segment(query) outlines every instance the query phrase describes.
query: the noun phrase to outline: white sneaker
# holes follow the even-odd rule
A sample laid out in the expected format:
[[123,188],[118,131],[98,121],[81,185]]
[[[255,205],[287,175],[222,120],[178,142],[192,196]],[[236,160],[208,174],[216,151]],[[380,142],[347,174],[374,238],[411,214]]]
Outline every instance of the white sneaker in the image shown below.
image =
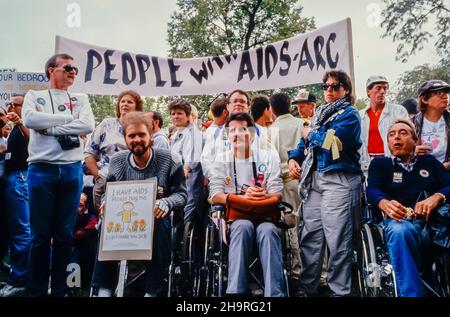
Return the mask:
[[97,297],[112,297],[112,291],[111,289],[103,288],[99,288]]

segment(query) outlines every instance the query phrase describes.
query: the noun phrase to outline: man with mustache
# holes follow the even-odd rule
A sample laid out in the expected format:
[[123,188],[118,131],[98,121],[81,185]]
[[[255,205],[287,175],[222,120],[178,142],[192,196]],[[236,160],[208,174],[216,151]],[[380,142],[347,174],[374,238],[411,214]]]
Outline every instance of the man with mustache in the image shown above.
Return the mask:
[[[183,167],[177,155],[173,155],[169,150],[153,148],[152,139],[153,130],[149,118],[142,112],[130,112],[124,116],[123,128],[126,144],[129,150],[119,152],[112,156],[107,178],[107,182],[134,180],[142,180],[157,177],[158,193],[154,211],[155,222],[154,226],[153,259],[147,263],[145,279],[145,297],[161,296],[164,294],[164,279],[170,258],[170,220],[168,216],[170,212],[181,212],[187,201],[187,195]],[[96,277],[96,281],[99,285],[98,297],[108,297],[112,295],[113,283],[118,274],[116,262],[110,261],[97,262],[96,274],[101,275]]]
[[420,265],[423,260],[424,242],[422,230],[426,222],[433,222],[433,215],[438,207],[443,204],[450,196],[450,175],[446,173],[442,164],[432,155],[415,155],[415,145],[418,139],[413,125],[409,120],[397,119],[388,129],[387,138],[390,151],[392,157],[374,158],[370,165],[367,192],[368,203],[385,215],[385,239],[396,277],[400,296],[407,297],[425,296],[425,290],[420,277]]

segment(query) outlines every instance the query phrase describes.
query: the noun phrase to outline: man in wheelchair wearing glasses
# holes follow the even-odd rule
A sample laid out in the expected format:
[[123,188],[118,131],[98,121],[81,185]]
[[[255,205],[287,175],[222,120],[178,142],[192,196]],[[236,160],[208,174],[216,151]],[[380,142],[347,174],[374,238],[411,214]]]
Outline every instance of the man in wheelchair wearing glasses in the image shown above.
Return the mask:
[[417,139],[415,128],[409,120],[398,119],[389,127],[387,138],[392,158],[376,158],[370,163],[368,181],[367,196],[369,204],[382,212],[385,220],[385,239],[396,277],[399,295],[403,297],[425,296],[425,290],[420,277],[421,267],[424,260],[423,251],[429,236],[428,226],[424,227],[426,223],[433,223],[437,208],[443,204],[450,196],[450,175],[446,173],[442,164],[431,155],[414,156],[414,152]]
[[[280,160],[278,154],[269,147],[263,150],[258,148],[258,142],[253,142],[255,135],[254,122],[247,113],[237,113],[230,116],[225,125],[228,131],[228,139],[231,145],[231,149],[223,153],[219,154],[211,170],[210,184],[210,203],[215,204],[227,205],[227,210],[230,233],[230,240],[228,258],[228,277],[227,294],[245,294],[248,290],[248,270],[255,240],[258,248],[264,281],[264,296],[276,297],[285,296],[286,292],[283,282],[283,263],[281,239],[275,224],[267,218],[258,220],[238,217],[234,217],[231,212],[230,203],[233,197],[237,197],[250,205],[265,201],[273,201],[277,205],[281,198],[283,187],[280,175]],[[279,212],[275,206],[274,213]]]

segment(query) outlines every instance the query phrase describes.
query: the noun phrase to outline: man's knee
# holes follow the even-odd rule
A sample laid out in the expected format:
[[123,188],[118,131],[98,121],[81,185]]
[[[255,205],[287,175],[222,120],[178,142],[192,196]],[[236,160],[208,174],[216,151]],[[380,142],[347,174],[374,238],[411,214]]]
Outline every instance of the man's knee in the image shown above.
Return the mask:
[[404,241],[413,238],[417,233],[416,229],[413,225],[413,224],[408,221],[404,220],[400,222],[392,220],[388,224],[386,228],[386,233],[389,241]]
[[239,220],[234,221],[231,225],[231,235],[234,236],[249,236],[253,234],[254,230],[254,226],[252,222],[248,220],[239,219],[241,220]]

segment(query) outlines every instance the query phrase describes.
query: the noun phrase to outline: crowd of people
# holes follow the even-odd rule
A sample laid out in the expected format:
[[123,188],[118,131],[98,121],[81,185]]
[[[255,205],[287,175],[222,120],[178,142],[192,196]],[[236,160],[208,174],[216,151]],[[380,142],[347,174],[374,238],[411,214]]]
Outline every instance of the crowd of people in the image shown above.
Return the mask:
[[[429,79],[418,87],[417,95],[400,105],[387,102],[388,80],[382,76],[371,76],[365,85],[370,104],[360,111],[354,106],[352,80],[344,71],[330,70],[324,74],[322,82],[325,104],[316,106],[317,97],[311,92],[302,88],[293,100],[285,93],[251,96],[245,91],[236,89],[223,98],[217,98],[210,104],[212,123],[200,124],[196,107],[184,99],[173,99],[168,106],[171,121],[166,135],[162,114],[155,111],[143,113],[143,100],[137,92],[130,90],[120,92],[116,98],[115,117],[107,117],[95,127],[94,117],[87,95],[69,91],[79,71],[69,54],[56,54],[47,61],[45,68],[51,89],[13,96],[0,112],[1,143],[0,170],[0,268],[9,274],[0,286],[0,296],[67,296],[71,294],[67,279],[69,263],[78,263],[81,268],[83,287],[97,287],[99,297],[113,296],[118,270],[117,261],[97,261],[101,221],[105,207],[106,183],[115,181],[140,180],[156,177],[158,185],[154,214],[153,258],[145,262],[144,297],[167,295],[167,270],[170,258],[170,213],[180,215],[185,226],[204,232],[210,206],[217,204],[227,206],[238,197],[249,203],[265,202],[272,207],[282,200],[293,206],[295,222],[288,235],[292,258],[292,281],[296,296],[316,296],[321,285],[328,286],[331,296],[350,296],[352,292],[352,253],[361,210],[361,196],[367,196],[367,202],[385,224],[385,238],[401,296],[426,296],[420,277],[427,245],[433,244],[446,251],[450,248],[449,227],[428,226],[437,210],[450,198],[450,115],[448,111],[450,86],[442,80]],[[282,239],[275,222],[268,220],[255,220],[244,216],[226,220],[229,237],[227,295],[246,295],[249,290],[249,261],[255,252],[259,254],[264,282],[264,296],[279,297],[288,295],[283,279]],[[300,117],[292,116],[294,104]]]

